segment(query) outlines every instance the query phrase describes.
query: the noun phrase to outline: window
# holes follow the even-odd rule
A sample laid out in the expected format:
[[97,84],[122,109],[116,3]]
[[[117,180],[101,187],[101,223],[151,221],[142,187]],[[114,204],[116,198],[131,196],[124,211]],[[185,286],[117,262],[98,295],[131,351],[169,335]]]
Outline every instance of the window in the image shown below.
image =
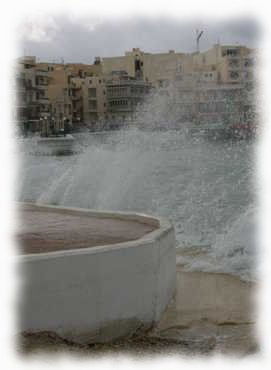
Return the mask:
[[236,48],[232,48],[228,49],[224,49],[222,53],[222,56],[236,56],[240,55],[240,49]]
[[135,71],[140,71],[141,67],[140,60],[136,59],[135,62]]
[[235,71],[231,71],[230,74],[230,78],[234,80],[240,79],[239,78],[239,73]]
[[217,102],[215,103],[216,107],[216,112],[225,112],[226,110],[226,103],[224,102]]
[[253,60],[250,58],[248,58],[244,60],[244,67],[248,68],[246,67],[252,67],[253,65]]
[[91,98],[96,98],[96,88],[89,88],[88,91],[88,96]]
[[90,100],[89,103],[89,109],[92,110],[96,110],[97,108],[97,101],[95,100]]
[[229,66],[233,68],[238,68],[240,64],[240,63],[239,59],[229,59]]
[[245,72],[244,74],[244,78],[247,80],[252,80],[253,76],[254,75],[250,72]]

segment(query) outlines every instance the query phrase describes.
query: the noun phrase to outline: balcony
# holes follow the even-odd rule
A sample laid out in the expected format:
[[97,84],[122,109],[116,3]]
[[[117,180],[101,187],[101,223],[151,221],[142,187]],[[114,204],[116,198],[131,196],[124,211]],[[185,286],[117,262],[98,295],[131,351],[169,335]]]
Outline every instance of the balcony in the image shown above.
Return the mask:
[[41,97],[37,98],[37,103],[39,104],[48,105],[49,103],[49,99],[45,97]]
[[73,101],[79,101],[80,100],[80,96],[75,96],[71,95],[72,102]]
[[234,70],[229,70],[228,72],[228,76],[229,82],[239,83],[241,79],[241,73],[238,72],[240,71]]
[[235,69],[233,70],[240,69],[241,63],[240,58],[232,58],[232,57],[228,59],[228,68],[231,69]]
[[36,70],[36,76],[48,77],[48,71],[40,70]]
[[40,83],[36,85],[36,89],[39,90],[46,90],[48,87],[48,83]]

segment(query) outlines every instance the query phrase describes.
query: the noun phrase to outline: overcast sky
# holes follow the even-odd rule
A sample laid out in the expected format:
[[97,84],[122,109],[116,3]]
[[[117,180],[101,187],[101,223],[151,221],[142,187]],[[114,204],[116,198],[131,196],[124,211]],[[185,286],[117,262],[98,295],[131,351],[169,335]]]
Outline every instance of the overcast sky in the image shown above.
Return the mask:
[[200,45],[200,50],[205,50],[218,42],[225,44],[229,43],[234,44],[238,43],[253,47],[257,47],[259,32],[257,23],[250,19],[234,19],[226,21],[196,21],[180,20],[169,18],[155,18],[117,19],[106,20],[88,17],[80,18],[69,15],[64,16],[51,16],[34,21],[28,21],[22,24],[19,29],[20,54],[35,55],[42,61],[60,61],[62,57],[65,62],[78,62],[93,63],[95,56],[105,57],[123,55],[125,51],[130,50],[134,47],[138,47],[144,51],[153,53],[160,52],[166,52],[170,49],[180,52],[190,52],[195,51],[196,45],[195,39],[196,29],[204,31]]

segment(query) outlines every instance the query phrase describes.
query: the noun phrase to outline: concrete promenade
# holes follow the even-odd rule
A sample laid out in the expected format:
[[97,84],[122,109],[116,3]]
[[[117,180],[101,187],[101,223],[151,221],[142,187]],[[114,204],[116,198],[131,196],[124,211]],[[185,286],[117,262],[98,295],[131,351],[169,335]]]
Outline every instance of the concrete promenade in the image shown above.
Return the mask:
[[177,265],[177,281],[175,298],[168,307],[152,330],[146,334],[105,344],[85,346],[84,347],[65,341],[51,333],[46,332],[35,334],[26,334],[21,337],[22,351],[29,354],[38,353],[56,354],[64,351],[70,354],[94,357],[105,355],[117,355],[122,354],[140,356],[153,356],[178,355],[182,356],[203,355],[218,353],[237,356],[252,354],[259,350],[259,340],[257,336],[255,310],[255,284],[241,281],[239,278],[224,274],[197,272],[185,272],[183,267]]
[[17,233],[17,237],[21,251],[18,260],[23,284],[21,288],[20,317],[19,331],[26,333],[52,332],[64,339],[79,343],[102,343],[125,337],[148,330],[160,317],[173,297],[176,284],[176,245],[174,228],[167,220],[142,214],[122,212],[109,212],[85,209],[32,204],[22,204],[19,213],[20,224]]

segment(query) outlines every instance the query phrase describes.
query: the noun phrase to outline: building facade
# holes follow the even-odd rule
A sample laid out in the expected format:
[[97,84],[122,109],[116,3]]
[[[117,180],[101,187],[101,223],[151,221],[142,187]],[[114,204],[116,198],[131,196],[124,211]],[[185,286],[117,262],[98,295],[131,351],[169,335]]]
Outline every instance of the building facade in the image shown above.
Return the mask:
[[16,73],[17,108],[19,125],[24,125],[27,121],[33,131],[37,130],[40,119],[47,117],[54,120],[59,126],[65,121],[69,122],[74,128],[86,125],[94,129],[101,129],[105,127],[115,127],[135,121],[135,111],[144,103],[149,92],[155,90],[161,95],[171,96],[171,103],[176,113],[175,121],[180,123],[185,121],[202,122],[252,121],[256,119],[255,89],[256,85],[255,72],[256,55],[254,51],[242,45],[224,45],[216,44],[207,51],[191,53],[179,53],[172,50],[166,53],[147,53],[137,48],[127,51],[124,56],[102,58],[96,57],[93,64],[73,63],[36,63],[35,57],[25,57],[20,59]]
[[167,53],[153,54],[144,52],[137,48],[133,48],[132,51],[127,51],[124,56],[107,58],[102,58],[102,69],[105,76],[109,76],[116,71],[125,71],[130,76],[144,81],[150,83],[155,87],[159,87],[167,80],[171,81],[175,79],[176,73],[181,70],[182,66],[185,62],[187,55],[183,53],[177,53],[173,50],[171,50]]
[[17,106],[17,119],[20,126],[20,130],[38,131],[40,128],[40,118],[49,115],[50,109],[48,94],[48,72],[38,67],[35,57],[30,56],[28,57],[19,58],[16,74]]
[[138,106],[143,103],[147,95],[151,89],[151,84],[141,79],[136,78],[130,76],[124,72],[118,74],[112,74],[112,79],[107,81],[106,85],[108,110],[107,108],[109,122],[110,121],[114,126],[123,124],[124,122],[128,123],[132,123],[134,119],[134,114]]
[[106,83],[104,78],[96,76],[91,77],[86,77],[82,83],[83,120],[86,125],[93,129],[98,129],[103,127],[104,123],[107,118],[107,110],[106,87]]

